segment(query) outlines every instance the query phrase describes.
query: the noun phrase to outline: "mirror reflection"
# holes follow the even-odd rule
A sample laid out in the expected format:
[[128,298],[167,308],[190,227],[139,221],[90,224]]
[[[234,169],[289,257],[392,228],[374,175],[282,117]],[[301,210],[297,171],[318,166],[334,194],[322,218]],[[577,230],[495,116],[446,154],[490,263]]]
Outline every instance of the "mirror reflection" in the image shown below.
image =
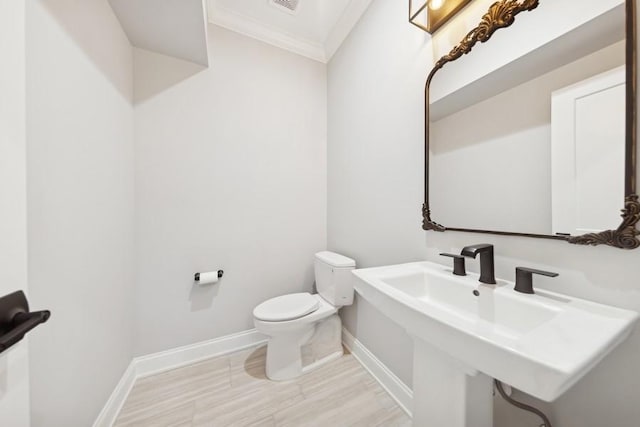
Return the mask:
[[[624,7],[620,5],[483,79],[481,90],[470,86],[430,100],[430,201],[433,219],[446,227],[550,235],[581,235],[617,227],[624,198],[625,114],[625,82]],[[456,67],[464,67],[468,57],[463,57],[445,67],[431,82],[432,93],[437,93],[439,81],[446,86],[446,73],[456,73]],[[466,56],[481,56],[487,50],[483,44]],[[509,29],[499,36],[508,37]]]

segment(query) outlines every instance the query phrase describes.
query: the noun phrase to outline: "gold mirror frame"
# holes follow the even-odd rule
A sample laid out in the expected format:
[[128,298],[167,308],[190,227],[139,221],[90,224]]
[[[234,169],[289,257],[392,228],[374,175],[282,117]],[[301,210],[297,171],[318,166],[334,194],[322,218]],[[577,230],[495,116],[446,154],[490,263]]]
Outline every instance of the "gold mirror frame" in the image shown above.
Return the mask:
[[635,0],[625,0],[626,42],[625,50],[626,60],[626,118],[625,141],[625,192],[624,209],[622,209],[622,223],[617,229],[577,236],[563,236],[457,228],[450,228],[439,224],[431,219],[431,208],[429,202],[429,149],[430,145],[429,128],[429,93],[431,82],[435,74],[447,64],[470,52],[477,43],[486,43],[497,30],[511,26],[519,13],[533,10],[539,6],[539,0],[500,0],[493,4],[482,18],[480,24],[469,32],[458,45],[453,48],[449,53],[438,60],[428,76],[425,87],[425,189],[423,211],[423,229],[441,232],[454,231],[563,240],[573,244],[584,245],[607,245],[624,249],[635,249],[640,247],[640,232],[637,228],[637,224],[640,220],[640,201],[636,192],[637,112],[636,88],[637,84],[636,25],[636,7]]

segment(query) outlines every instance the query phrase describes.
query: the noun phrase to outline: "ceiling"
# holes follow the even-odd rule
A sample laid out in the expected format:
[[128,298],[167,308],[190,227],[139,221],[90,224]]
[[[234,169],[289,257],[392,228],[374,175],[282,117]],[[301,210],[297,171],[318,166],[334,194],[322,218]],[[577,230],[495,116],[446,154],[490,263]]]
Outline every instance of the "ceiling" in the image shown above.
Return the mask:
[[366,10],[372,0],[298,0],[297,10],[293,13],[282,7],[273,5],[271,0],[208,0],[208,17],[210,22],[321,62],[328,62]]
[[109,0],[112,8],[118,18],[132,45],[141,48],[190,61],[206,66],[208,65],[208,57],[206,33],[206,14],[203,0]]

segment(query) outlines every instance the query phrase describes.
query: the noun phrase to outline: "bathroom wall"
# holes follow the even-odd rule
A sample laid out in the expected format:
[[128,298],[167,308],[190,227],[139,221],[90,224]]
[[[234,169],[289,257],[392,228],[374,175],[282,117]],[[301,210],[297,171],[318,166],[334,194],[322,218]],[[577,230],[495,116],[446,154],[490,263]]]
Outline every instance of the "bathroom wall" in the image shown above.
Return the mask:
[[[18,290],[24,290],[28,296],[27,273],[26,181],[25,74],[25,4],[21,1],[2,1],[0,5],[0,52],[2,52],[2,69],[0,77],[0,287],[0,297]],[[4,426],[25,427],[30,426],[28,352],[27,338],[9,350],[0,354],[0,424]]]
[[[253,328],[252,309],[267,298],[292,292],[311,291],[313,284],[313,253],[326,248],[326,66],[210,24],[209,29],[210,68],[206,69],[150,52],[137,50],[135,61],[136,103],[135,112],[136,176],[137,338],[135,352],[140,355],[227,335]],[[224,277],[217,285],[199,287],[193,285],[194,272],[224,269]]]
[[[526,265],[560,272],[559,279],[540,279],[537,286],[605,303],[640,311],[640,251],[627,251],[606,247],[579,247],[560,242],[458,233],[428,233],[421,230],[421,212],[423,184],[423,95],[424,79],[433,62],[448,45],[456,43],[459,37],[439,37],[437,47],[431,45],[429,36],[408,24],[406,18],[406,3],[387,0],[375,0],[330,64],[328,73],[328,248],[355,258],[360,268],[428,259],[445,264],[438,256],[439,251],[458,251],[467,244],[485,241],[496,246],[496,264],[498,277],[512,278],[515,265]],[[555,425],[566,427],[634,427],[640,417],[635,391],[640,387],[640,370],[637,365],[637,355],[640,350],[640,329],[560,399],[547,406],[519,392],[516,396],[539,405],[550,414]],[[411,385],[412,343],[404,331],[360,298],[356,298],[356,304],[342,311],[345,326],[404,381]],[[537,427],[540,420],[496,400],[496,427]],[[445,29],[463,35],[470,27],[453,28],[462,21],[458,19]],[[495,209],[508,209],[509,200],[505,198]],[[492,1],[472,2],[487,7]],[[476,263],[470,262],[469,269],[477,271]],[[581,10],[592,6],[581,3]],[[563,14],[567,20],[573,14]]]
[[52,310],[51,319],[31,336],[30,347],[32,426],[90,426],[132,359],[134,286],[133,229],[133,165],[132,50],[106,0],[75,1],[59,0],[33,0],[26,2],[27,34],[27,89],[28,241],[30,293],[33,308]]

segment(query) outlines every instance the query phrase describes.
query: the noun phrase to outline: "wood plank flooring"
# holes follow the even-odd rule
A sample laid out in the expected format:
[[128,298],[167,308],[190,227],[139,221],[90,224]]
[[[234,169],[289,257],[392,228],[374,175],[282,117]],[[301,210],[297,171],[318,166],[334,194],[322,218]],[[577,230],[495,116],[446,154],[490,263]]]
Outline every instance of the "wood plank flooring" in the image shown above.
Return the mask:
[[116,422],[115,427],[194,427],[249,426],[305,427],[318,426],[345,427],[358,426],[410,427],[410,419],[369,374],[350,354],[292,381],[274,382],[267,380],[264,371],[266,346],[261,346],[227,356],[210,359],[203,362],[139,380],[135,384]]

